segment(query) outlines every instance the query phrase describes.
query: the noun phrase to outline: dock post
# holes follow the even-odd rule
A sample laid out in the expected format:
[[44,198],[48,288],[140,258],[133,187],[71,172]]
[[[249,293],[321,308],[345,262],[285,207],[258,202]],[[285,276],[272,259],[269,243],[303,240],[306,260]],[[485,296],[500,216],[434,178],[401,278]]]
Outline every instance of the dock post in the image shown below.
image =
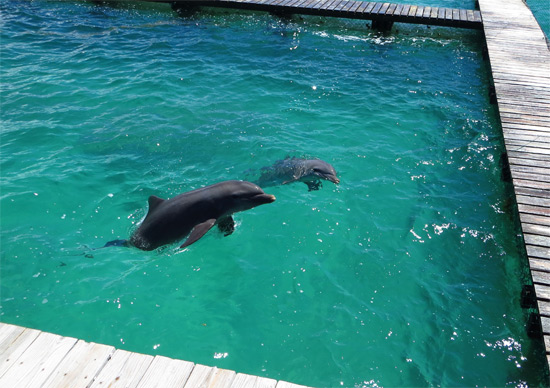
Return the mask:
[[543,337],[542,332],[542,326],[539,314],[532,311],[529,315],[526,330],[527,328],[527,333],[530,338],[541,338]]
[[177,12],[180,16],[188,16],[194,14],[198,9],[198,7],[187,4],[189,3],[175,1],[170,4],[173,11]]
[[521,307],[526,309],[530,308],[534,308],[537,306],[536,301],[536,297],[534,285],[524,285],[522,289],[521,296]]
[[394,22],[390,20],[377,19],[373,19],[372,24],[372,29],[378,30],[383,32],[387,32],[391,30]]

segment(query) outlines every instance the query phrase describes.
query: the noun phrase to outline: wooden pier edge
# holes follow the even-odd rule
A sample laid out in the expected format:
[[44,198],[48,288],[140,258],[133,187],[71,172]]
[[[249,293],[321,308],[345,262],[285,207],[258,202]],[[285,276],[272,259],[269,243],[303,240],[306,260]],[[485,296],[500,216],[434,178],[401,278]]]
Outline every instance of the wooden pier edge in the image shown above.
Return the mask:
[[476,10],[421,6],[384,2],[374,2],[351,0],[139,0],[148,2],[169,3],[175,8],[206,7],[215,7],[270,12],[276,14],[286,15],[295,14],[366,20],[373,20],[373,26],[381,26],[385,29],[389,29],[394,22],[461,28],[482,29],[482,22],[481,13]]
[[173,388],[309,388],[304,386],[207,366],[161,356],[154,356],[130,352],[103,345],[0,322],[0,387],[40,387],[45,388],[68,387],[79,388],[83,387],[98,388],[102,387]]
[[531,337],[543,337],[547,360],[550,365],[550,53],[547,43],[547,38],[527,5],[521,0],[478,0],[483,19],[484,32],[494,85],[493,90],[499,113],[512,181],[514,188],[523,235],[525,250],[529,263],[532,282],[525,285],[521,296],[522,306],[528,310],[528,332]]

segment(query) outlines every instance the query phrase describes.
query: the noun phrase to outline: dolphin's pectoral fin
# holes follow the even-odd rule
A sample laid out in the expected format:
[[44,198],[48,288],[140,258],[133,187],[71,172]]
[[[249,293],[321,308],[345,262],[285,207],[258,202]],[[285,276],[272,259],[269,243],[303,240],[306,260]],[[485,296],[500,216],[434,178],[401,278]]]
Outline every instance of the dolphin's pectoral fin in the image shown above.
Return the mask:
[[228,216],[223,218],[218,221],[218,227],[221,232],[224,233],[224,236],[228,236],[234,232],[235,228],[235,224],[233,219],[232,216]]
[[192,244],[197,241],[202,237],[213,227],[216,222],[216,219],[210,219],[202,223],[198,224],[194,227],[186,241],[179,248],[184,248]]
[[308,191],[319,190],[320,187],[322,187],[322,183],[320,180],[317,180],[313,181],[305,182],[308,187]]

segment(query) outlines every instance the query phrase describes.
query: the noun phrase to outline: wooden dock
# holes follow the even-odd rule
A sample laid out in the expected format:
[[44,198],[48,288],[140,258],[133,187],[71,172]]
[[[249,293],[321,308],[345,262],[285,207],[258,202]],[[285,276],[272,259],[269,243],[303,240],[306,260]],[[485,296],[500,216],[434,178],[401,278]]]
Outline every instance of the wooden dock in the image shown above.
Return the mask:
[[534,287],[526,285],[522,297],[522,305],[531,310],[528,329],[533,336],[539,335],[542,327],[547,358],[550,364],[550,53],[544,34],[530,10],[522,0],[478,0],[483,17],[484,30],[500,118],[516,197],[526,250],[531,271]]
[[482,29],[482,20],[480,12],[475,10],[421,6],[403,4],[347,0],[187,0],[183,1],[165,0],[145,0],[152,2],[172,3],[176,7],[215,7],[261,11],[265,11],[277,14],[294,14],[311,15],[353,19],[371,20],[381,28],[388,29],[395,22],[477,29]]
[[171,388],[302,388],[306,387],[285,382],[235,372],[229,370],[206,366],[160,356],[145,355],[116,349],[111,346],[97,344],[8,324],[0,323],[0,387],[31,387],[54,388],[60,387],[81,388],[85,387],[96,388],[102,387]]

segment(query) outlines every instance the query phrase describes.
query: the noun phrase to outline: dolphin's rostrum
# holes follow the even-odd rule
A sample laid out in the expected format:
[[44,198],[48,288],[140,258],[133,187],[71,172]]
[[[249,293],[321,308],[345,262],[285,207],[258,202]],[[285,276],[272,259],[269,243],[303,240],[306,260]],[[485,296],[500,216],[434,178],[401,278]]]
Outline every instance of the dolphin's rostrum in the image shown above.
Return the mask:
[[144,250],[153,250],[161,246],[181,240],[188,236],[180,248],[184,248],[194,243],[216,224],[227,235],[231,234],[234,229],[233,213],[250,209],[260,205],[275,202],[275,197],[266,193],[258,186],[249,182],[232,180],[222,182],[184,193],[167,200],[154,196],[149,197],[149,210],[144,220],[129,240],[129,245]]

